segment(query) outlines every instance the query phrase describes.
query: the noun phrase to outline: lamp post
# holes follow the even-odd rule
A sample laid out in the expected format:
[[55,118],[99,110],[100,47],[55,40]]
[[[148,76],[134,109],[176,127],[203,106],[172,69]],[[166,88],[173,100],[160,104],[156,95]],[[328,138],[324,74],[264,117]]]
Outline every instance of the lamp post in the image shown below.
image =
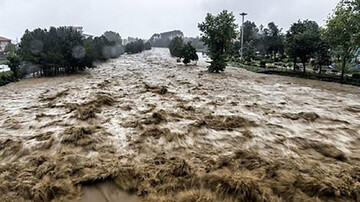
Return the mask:
[[241,37],[241,59],[243,59],[243,55],[244,39],[244,19],[247,14],[248,16],[248,14],[244,12],[239,14],[242,16],[242,25],[241,32],[242,36]]

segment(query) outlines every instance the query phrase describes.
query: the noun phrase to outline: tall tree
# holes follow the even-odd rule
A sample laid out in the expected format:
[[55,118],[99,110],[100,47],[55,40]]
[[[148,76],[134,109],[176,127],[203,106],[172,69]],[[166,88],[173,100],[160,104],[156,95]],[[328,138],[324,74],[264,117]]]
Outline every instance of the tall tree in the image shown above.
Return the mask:
[[331,61],[331,57],[330,44],[327,39],[325,34],[325,30],[326,29],[322,28],[320,30],[320,40],[317,46],[317,48],[314,56],[315,62],[315,63],[319,68],[319,73],[320,75],[322,71],[322,67],[326,65],[330,65],[332,63]]
[[337,7],[334,14],[328,19],[326,28],[327,26],[326,34],[331,46],[335,51],[339,53],[341,60],[342,64],[342,68],[341,77],[343,80],[347,68],[347,64],[350,59],[352,59],[354,51],[359,48],[360,36],[360,27],[359,23],[360,17],[360,4],[359,0],[350,0],[346,1],[341,1]]
[[[256,56],[256,49],[258,42],[258,34],[259,30],[254,22],[246,21],[244,24],[244,42],[243,55],[246,61],[250,61],[252,59]],[[234,48],[236,52],[240,51],[241,47],[241,43],[239,42],[235,42],[234,44]],[[239,35],[242,36],[242,34]]]
[[200,23],[198,26],[201,32],[202,40],[207,47],[208,45],[210,57],[212,60],[211,64],[208,68],[210,72],[214,72],[218,73],[225,70],[228,61],[228,57],[231,53],[233,46],[232,42],[236,37],[236,30],[238,26],[235,22],[235,16],[230,12],[224,10],[219,14],[215,16],[209,13],[207,15],[204,22]]
[[314,56],[315,52],[316,52],[317,46],[320,40],[319,26],[316,22],[312,21],[304,20],[306,21],[299,21],[293,24],[289,30],[286,35],[287,50],[289,57],[293,58],[294,64],[294,69],[295,71],[296,61],[298,57],[303,64],[303,68],[304,74],[306,71],[306,63],[310,58]]

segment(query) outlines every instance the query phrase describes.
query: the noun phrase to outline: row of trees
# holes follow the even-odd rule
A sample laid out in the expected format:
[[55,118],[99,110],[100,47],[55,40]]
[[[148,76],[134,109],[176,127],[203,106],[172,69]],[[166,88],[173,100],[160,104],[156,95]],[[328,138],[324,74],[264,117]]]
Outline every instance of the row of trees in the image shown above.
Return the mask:
[[79,32],[70,27],[58,27],[60,28],[51,27],[49,30],[45,29],[36,29],[33,31],[26,30],[19,45],[18,56],[27,63],[38,66],[41,70],[41,73],[46,76],[52,76],[64,73],[69,74],[89,68],[93,67],[95,61],[104,61],[108,59],[118,57],[125,52],[122,46],[122,40],[119,34],[111,31],[105,32],[102,36],[93,38],[92,37],[86,38]]
[[[142,51],[152,49],[149,42],[144,44],[142,40],[138,40],[129,44],[124,47],[122,45],[122,38],[118,33],[111,31],[105,32],[102,36],[85,38],[81,33],[71,27],[58,27],[60,28],[51,27],[49,30],[45,29],[36,29],[32,31],[26,30],[18,47],[8,48],[6,52],[7,56],[7,63],[13,73],[12,77],[17,80],[23,76],[20,69],[21,64],[29,69],[34,69],[45,76],[52,76],[64,73],[69,74],[89,68],[93,68],[96,61],[105,61],[111,58],[116,58],[126,52],[130,54],[137,53]],[[24,70],[28,73],[34,72],[34,70]]]
[[184,41],[182,37],[175,37],[170,43],[169,48],[171,56],[180,58],[179,59],[179,60],[184,59],[182,60],[185,65],[189,64],[192,61],[196,61],[198,60],[198,56],[195,47],[193,47],[191,42],[184,43]]
[[[299,21],[293,24],[286,34],[283,34],[281,29],[273,22],[269,23],[266,27],[261,26],[258,28],[254,22],[248,21],[244,23],[244,45],[243,56],[245,61],[250,61],[256,59],[264,60],[268,59],[273,62],[277,62],[282,59],[286,61],[291,60],[295,71],[297,66],[296,64],[298,60],[303,64],[303,71],[306,72],[306,64],[310,58],[314,59],[313,63],[320,67],[331,64],[330,46],[326,39],[324,29],[320,28],[318,24],[313,21],[305,20],[303,21]],[[235,54],[238,54],[240,49],[240,42],[234,42],[234,48]]]
[[[281,32],[283,31],[273,22],[269,23],[266,28],[263,26],[257,27],[254,22],[246,21],[244,24],[244,47],[243,54],[245,60],[249,61],[255,58],[257,54],[263,57],[271,58],[276,61],[278,59],[276,56],[284,53],[285,45],[284,43],[285,39],[284,35]],[[234,54],[238,54],[240,50],[241,46],[240,40],[234,43]]]
[[[303,71],[306,72],[306,64],[311,60],[313,64],[320,67],[320,72],[322,66],[331,64],[334,59],[342,61],[342,78],[344,75],[348,62],[354,57],[354,53],[359,49],[360,17],[360,0],[349,0],[345,1],[341,1],[335,10],[334,14],[329,18],[325,28],[320,27],[316,22],[307,20],[295,22],[288,31],[284,34],[280,28],[273,22],[269,23],[266,28],[263,26],[257,27],[255,23],[248,21],[244,23],[244,40],[243,59],[248,61],[255,60],[269,60],[275,62],[282,60],[292,61],[296,71],[297,67],[296,62],[301,62],[303,66]],[[209,54],[212,60],[209,70],[211,72],[216,72],[223,71],[230,57],[240,57],[239,52],[241,47],[239,38],[236,37],[242,35],[236,31],[238,27],[235,23],[235,19],[234,14],[224,11],[215,16],[211,14],[207,15],[204,22],[197,25],[202,33],[202,40],[209,49]]]

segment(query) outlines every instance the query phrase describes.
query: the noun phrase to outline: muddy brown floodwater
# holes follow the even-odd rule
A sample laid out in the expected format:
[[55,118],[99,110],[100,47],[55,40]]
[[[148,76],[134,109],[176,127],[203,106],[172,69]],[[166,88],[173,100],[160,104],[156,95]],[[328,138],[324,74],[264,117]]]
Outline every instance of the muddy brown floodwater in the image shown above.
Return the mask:
[[0,88],[0,201],[191,201],[360,201],[360,88],[351,86],[270,75],[257,74],[231,67],[221,74],[206,73],[205,62],[201,60],[197,67],[177,65],[170,57],[167,49],[155,49],[139,54],[121,56],[83,74],[52,78],[26,79]]

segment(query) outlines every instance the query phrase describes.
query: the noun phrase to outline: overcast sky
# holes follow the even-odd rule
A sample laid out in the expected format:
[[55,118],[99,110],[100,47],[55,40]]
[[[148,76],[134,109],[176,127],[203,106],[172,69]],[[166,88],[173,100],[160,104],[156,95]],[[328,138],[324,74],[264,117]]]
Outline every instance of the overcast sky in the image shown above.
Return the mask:
[[266,24],[273,21],[285,30],[289,28],[292,23],[300,19],[308,19],[317,21],[320,25],[324,25],[327,17],[335,7],[339,0],[0,0],[0,36],[4,36],[12,39],[20,38],[26,29],[32,30],[35,28],[47,28],[51,26],[59,26],[66,25],[83,26],[86,33],[96,35],[100,35],[107,30],[112,30],[118,32],[122,37],[133,36],[140,37],[146,39],[150,38],[152,34],[177,29],[183,31],[186,36],[194,36],[199,35],[197,24],[204,20],[206,13],[217,13],[225,9],[232,11],[236,14],[238,23],[240,23],[240,18],[239,13],[244,11],[248,13],[247,20],[254,21],[257,25]]

